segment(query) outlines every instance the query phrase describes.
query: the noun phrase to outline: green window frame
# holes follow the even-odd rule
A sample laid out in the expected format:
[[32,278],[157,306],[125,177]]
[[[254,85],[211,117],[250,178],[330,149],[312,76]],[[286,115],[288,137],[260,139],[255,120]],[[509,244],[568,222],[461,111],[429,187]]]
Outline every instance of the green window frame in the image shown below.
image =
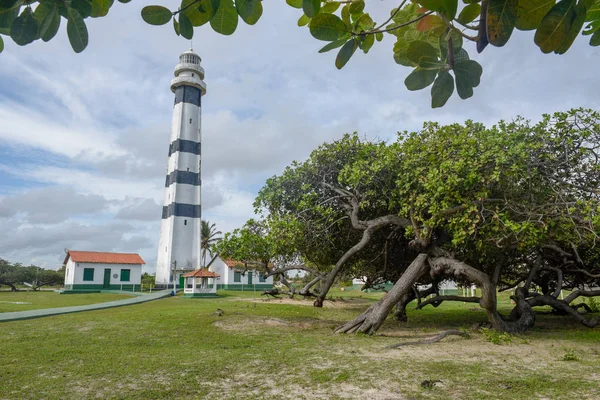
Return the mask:
[[130,274],[131,270],[129,269],[123,269],[121,270],[120,281],[123,282],[129,282],[130,280]]
[[234,282],[240,282],[241,284],[241,273],[237,271],[235,271],[234,274]]
[[266,280],[265,276],[261,274],[260,276],[259,274],[259,283],[263,283],[267,281]]
[[84,268],[83,273],[83,281],[93,281],[94,279],[94,268]]

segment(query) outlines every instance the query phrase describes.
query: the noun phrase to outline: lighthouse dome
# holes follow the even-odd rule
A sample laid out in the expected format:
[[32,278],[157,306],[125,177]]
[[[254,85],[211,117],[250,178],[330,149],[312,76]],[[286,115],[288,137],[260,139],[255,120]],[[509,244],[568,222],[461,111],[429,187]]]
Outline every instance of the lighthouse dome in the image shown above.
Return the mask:
[[195,53],[192,49],[189,49],[189,50],[182,53],[179,58],[181,64],[195,64],[199,66],[201,63],[201,59],[199,55]]
[[190,49],[180,54],[179,58],[179,62],[176,66],[174,72],[175,77],[171,83],[171,89],[174,93],[177,87],[184,85],[193,86],[201,90],[204,95],[206,91],[206,85],[203,80],[205,75],[204,69],[201,65],[201,57],[191,49]]

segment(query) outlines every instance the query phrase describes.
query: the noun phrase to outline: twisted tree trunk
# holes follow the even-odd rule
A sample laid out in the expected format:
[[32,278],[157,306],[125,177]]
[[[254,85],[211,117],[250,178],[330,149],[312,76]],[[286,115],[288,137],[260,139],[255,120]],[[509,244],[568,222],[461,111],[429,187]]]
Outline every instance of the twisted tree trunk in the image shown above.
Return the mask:
[[370,306],[367,310],[351,321],[336,329],[335,333],[350,333],[357,332],[371,334],[378,330],[387,317],[392,308],[405,296],[411,292],[413,286],[428,270],[427,257],[427,253],[422,253],[417,256],[398,280],[392,289],[376,303]]
[[533,327],[535,320],[535,315],[530,305],[526,300],[526,290],[523,288],[517,288],[513,297],[516,303],[516,321],[512,322],[505,321],[500,315],[497,310],[497,301],[496,294],[497,288],[495,280],[491,279],[487,274],[472,267],[465,263],[450,257],[444,256],[430,259],[431,271],[431,275],[442,275],[453,276],[458,279],[463,278],[476,283],[481,289],[482,295],[479,301],[480,306],[486,311],[488,318],[494,329],[505,332],[516,334],[522,333]]

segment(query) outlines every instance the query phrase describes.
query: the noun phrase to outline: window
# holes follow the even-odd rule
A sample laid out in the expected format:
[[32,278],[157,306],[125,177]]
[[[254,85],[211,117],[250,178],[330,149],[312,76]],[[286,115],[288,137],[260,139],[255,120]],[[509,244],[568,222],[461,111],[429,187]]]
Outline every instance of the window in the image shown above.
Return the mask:
[[259,274],[259,282],[263,283],[267,281],[266,280],[265,276],[261,274],[260,276]]
[[195,76],[193,72],[192,75],[193,78]]
[[123,282],[129,282],[130,280],[130,274],[131,270],[129,269],[122,269],[121,272],[121,276],[120,281]]
[[83,281],[93,281],[94,279],[94,268],[84,268],[83,277]]
[[234,274],[234,282],[241,282],[241,273],[237,271],[235,271]]
[[187,220],[184,220],[184,225],[187,225]]
[[189,172],[189,168],[187,168],[187,172]]
[[190,118],[189,121],[190,125],[192,122],[192,118]]

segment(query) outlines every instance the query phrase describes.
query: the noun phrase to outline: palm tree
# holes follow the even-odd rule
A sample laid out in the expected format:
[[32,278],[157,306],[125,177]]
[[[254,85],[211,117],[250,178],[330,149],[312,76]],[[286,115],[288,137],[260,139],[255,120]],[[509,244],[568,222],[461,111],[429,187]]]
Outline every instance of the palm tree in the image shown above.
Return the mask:
[[203,266],[206,267],[206,254],[212,245],[223,238],[215,236],[220,235],[223,233],[216,230],[215,223],[211,224],[209,221],[201,220],[201,246],[203,261]]

